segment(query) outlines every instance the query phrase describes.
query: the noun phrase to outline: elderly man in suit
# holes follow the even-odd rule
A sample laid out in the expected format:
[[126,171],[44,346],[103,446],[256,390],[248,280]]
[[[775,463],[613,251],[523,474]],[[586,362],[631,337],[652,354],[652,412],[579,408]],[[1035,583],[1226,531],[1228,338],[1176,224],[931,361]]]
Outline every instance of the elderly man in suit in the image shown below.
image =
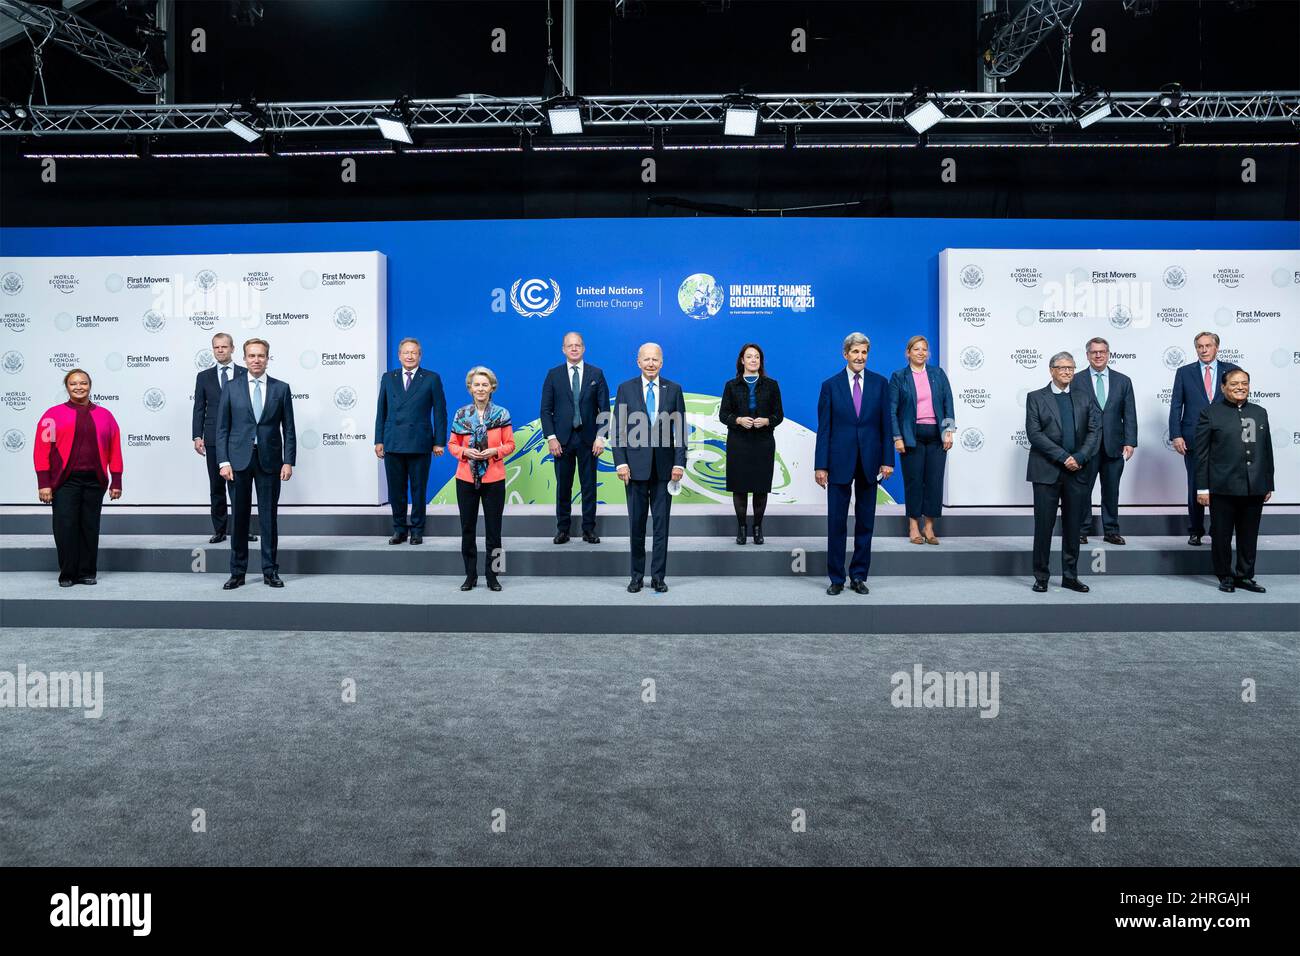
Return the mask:
[[1091,491],[1100,475],[1102,498],[1101,506],[1104,542],[1115,545],[1125,545],[1126,541],[1120,534],[1118,515],[1119,485],[1126,461],[1130,459],[1137,444],[1138,429],[1134,393],[1130,377],[1109,367],[1110,354],[1108,343],[1104,338],[1094,337],[1087,342],[1085,348],[1089,365],[1084,374],[1076,374],[1073,386],[1093,399],[1101,413],[1102,436],[1099,451],[1085,470],[1085,493],[1080,515],[1080,544],[1087,544],[1091,521]]
[[609,408],[609,391],[601,369],[584,361],[585,343],[580,333],[571,331],[563,337],[562,348],[566,362],[549,370],[543,385],[540,410],[540,423],[555,465],[557,531],[552,543],[563,544],[570,540],[572,488],[575,469],[579,475],[582,503],[582,540],[588,543],[600,543],[595,531],[597,499],[597,461],[605,449],[603,438],[597,432],[598,416]]
[[645,567],[645,533],[648,513],[653,513],[653,549],[651,567],[651,585],[658,594],[669,590],[665,581],[670,509],[669,481],[681,482],[686,466],[688,429],[684,396],[681,386],[662,377],[663,353],[659,345],[645,342],[638,351],[637,363],[643,374],[620,384],[616,392],[613,454],[618,478],[625,483],[630,528],[631,576],[627,591],[634,594],[642,590]]
[[[208,543],[217,544],[225,540],[228,532],[227,483],[221,476],[216,451],[216,419],[221,395],[227,385],[244,377],[247,371],[233,362],[233,339],[228,333],[220,332],[211,338],[211,350],[215,361],[212,367],[198,372],[195,382],[192,421],[193,443],[196,453],[205,458],[209,481],[210,509],[214,531]],[[256,535],[250,535],[249,540],[256,540]]]
[[233,531],[231,537],[231,575],[222,588],[229,591],[244,585],[248,559],[248,537],[253,489],[256,485],[260,530],[263,583],[276,589],[284,586],[278,574],[277,551],[277,512],[281,483],[291,479],[296,458],[296,438],[290,385],[265,374],[270,351],[268,341],[255,337],[244,342],[243,354],[247,370],[245,378],[222,391],[217,418],[216,443],[221,475],[232,484]]
[[[444,389],[439,374],[421,367],[422,347],[416,338],[403,338],[399,344],[399,368],[385,373],[381,378],[377,404],[375,431],[375,453],[384,463],[393,521],[393,534],[387,541],[392,546],[409,540],[411,545],[422,545],[426,518],[427,488],[431,456],[442,456],[447,442],[447,413]],[[408,487],[410,498],[410,518],[407,514]]]
[[1086,488],[1087,470],[1101,443],[1101,412],[1092,396],[1072,385],[1075,373],[1075,361],[1069,352],[1059,352],[1050,359],[1051,382],[1044,388],[1030,392],[1026,398],[1026,433],[1030,446],[1026,477],[1033,487],[1034,525],[1033,557],[1034,592],[1046,592],[1050,568],[1051,542],[1059,504],[1062,520],[1062,587],[1083,593],[1091,589],[1078,580],[1079,524]]
[[865,370],[871,342],[863,333],[853,332],[841,343],[846,366],[822,384],[819,399],[814,468],[816,484],[827,490],[828,547],[827,566],[830,581],[826,594],[840,595],[846,579],[845,566],[848,509],[851,496],[855,501],[854,549],[848,572],[849,588],[860,595],[870,593],[866,581],[869,573],[878,481],[893,474],[894,451],[889,386],[885,377]]
[[[1275,491],[1273,450],[1267,410],[1249,401],[1250,376],[1242,369],[1236,368],[1224,374],[1222,385],[1225,397],[1201,410],[1194,435],[1197,466],[1197,492],[1199,504],[1210,507],[1213,564],[1221,592],[1234,592],[1237,588],[1261,594],[1266,590],[1254,580],[1257,541],[1263,506]],[[1236,533],[1237,553],[1235,573],[1232,564],[1232,536]]]
[[1193,340],[1199,360],[1179,367],[1176,372],[1170,401],[1169,436],[1174,450],[1183,457],[1187,476],[1189,529],[1188,545],[1199,546],[1205,533],[1204,520],[1204,506],[1197,500],[1195,430],[1202,410],[1223,398],[1221,383],[1227,372],[1237,368],[1233,363],[1219,361],[1217,357],[1220,341],[1218,333],[1201,332]]

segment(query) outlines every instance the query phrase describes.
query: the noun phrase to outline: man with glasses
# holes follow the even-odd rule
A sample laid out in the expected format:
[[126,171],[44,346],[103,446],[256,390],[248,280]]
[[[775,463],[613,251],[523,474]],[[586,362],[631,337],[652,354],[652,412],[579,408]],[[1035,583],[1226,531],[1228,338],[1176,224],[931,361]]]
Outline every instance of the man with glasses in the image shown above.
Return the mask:
[[1110,355],[1108,343],[1104,338],[1094,337],[1087,342],[1085,348],[1089,365],[1077,378],[1074,386],[1094,400],[1101,414],[1101,440],[1098,453],[1085,470],[1086,492],[1080,513],[1081,526],[1080,543],[1087,544],[1092,521],[1091,506],[1092,489],[1100,475],[1102,492],[1101,507],[1104,542],[1114,545],[1125,545],[1126,541],[1119,533],[1118,507],[1120,482],[1125,463],[1132,455],[1137,443],[1137,419],[1133,386],[1129,377],[1109,366]]
[[1090,588],[1078,580],[1077,569],[1080,539],[1079,522],[1088,488],[1085,482],[1089,466],[1099,449],[1101,438],[1101,413],[1092,397],[1079,388],[1072,387],[1076,363],[1069,352],[1059,352],[1050,359],[1051,382],[1044,388],[1030,392],[1026,399],[1026,432],[1030,445],[1026,479],[1032,483],[1034,511],[1033,571],[1035,592],[1046,593],[1050,567],[1051,542],[1059,506],[1062,518],[1062,587],[1084,593]]

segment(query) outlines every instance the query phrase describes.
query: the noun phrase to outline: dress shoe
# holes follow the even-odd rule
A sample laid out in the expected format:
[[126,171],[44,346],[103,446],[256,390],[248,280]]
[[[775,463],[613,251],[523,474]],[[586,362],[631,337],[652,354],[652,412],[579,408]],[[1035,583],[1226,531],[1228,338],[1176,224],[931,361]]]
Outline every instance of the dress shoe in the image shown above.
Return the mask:
[[413,534],[410,536],[409,543],[412,545],[423,545],[423,536],[420,534]]
[[1076,578],[1063,578],[1061,584],[1063,588],[1075,591],[1079,593],[1088,593],[1090,589],[1089,585],[1084,584]]
[[231,575],[229,579],[223,584],[223,590],[233,590],[242,586],[245,584],[245,577],[242,573],[238,575]]
[[761,524],[754,524],[752,530],[752,540],[754,545],[763,545],[765,541]]
[[82,585],[97,585],[97,579],[92,576],[78,578],[76,583]]
[[739,525],[735,541],[737,545],[745,545],[747,541],[747,529],[745,523],[741,522]]
[[227,535],[223,532],[216,532],[209,539],[209,544],[218,544],[226,540]]
[[838,595],[843,591],[844,585],[841,583],[833,583],[828,586],[826,593],[832,596]]
[[668,585],[661,579],[657,579],[651,578],[651,586],[656,593],[664,593],[669,590]]
[[271,572],[263,575],[263,583],[268,586],[275,588],[280,588],[284,587],[284,583],[279,576],[277,572]]
[[1105,534],[1104,539],[1105,543],[1116,545],[1126,545],[1126,541],[1122,536],[1117,533],[1112,534]]
[[1238,578],[1234,580],[1234,587],[1255,593],[1266,593],[1266,588],[1257,584],[1253,579]]
[[552,538],[553,544],[566,544],[570,539],[570,534],[566,531],[560,531]]
[[487,579],[487,586],[490,591],[499,592],[502,590],[502,586],[496,577],[489,576]]
[[253,542],[258,541],[258,536],[253,533],[249,533],[248,537],[248,541]]
[[1235,589],[1234,582],[1230,579],[1222,579],[1218,586],[1218,590],[1225,593],[1234,593]]
[[475,588],[477,581],[476,577],[466,577],[466,578],[460,586],[460,591],[469,591]]
[[869,594],[869,588],[863,580],[859,579],[850,580],[849,589],[858,594]]
[[1087,534],[1081,533],[1079,539],[1079,544],[1089,544],[1089,538]]
[[637,578],[632,578],[627,587],[627,591],[630,593],[637,593],[641,591],[643,587],[643,579]]
[[405,532],[401,532],[395,533],[388,539],[388,545],[398,545],[407,541],[408,537]]
[[1200,546],[1202,543],[1202,535],[1198,534],[1191,534],[1188,539],[1187,544],[1191,546]]
[[1042,581],[1036,580],[1032,586],[1032,590],[1037,593],[1044,593],[1048,591],[1048,585],[1046,581]]
[[72,580],[68,580],[60,579],[58,583],[60,587],[72,587],[76,582]]
[[593,532],[584,531],[582,535],[582,539],[585,543],[594,544],[599,544],[601,539]]

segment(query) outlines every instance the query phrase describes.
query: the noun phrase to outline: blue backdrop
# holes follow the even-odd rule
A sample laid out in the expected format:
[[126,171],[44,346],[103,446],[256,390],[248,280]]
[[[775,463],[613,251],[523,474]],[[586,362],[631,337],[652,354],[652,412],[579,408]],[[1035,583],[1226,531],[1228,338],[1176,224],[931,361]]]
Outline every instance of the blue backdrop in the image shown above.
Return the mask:
[[[903,347],[910,334],[927,334],[938,362],[938,253],[944,248],[1190,248],[1265,249],[1300,247],[1300,226],[1293,222],[1057,220],[757,219],[676,218],[312,223],[142,227],[14,228],[0,230],[0,254],[11,256],[155,255],[378,250],[388,256],[388,322],[390,365],[396,365],[396,343],[409,334],[425,344],[424,365],[443,374],[451,408],[464,403],[463,373],[474,364],[490,365],[502,381],[497,398],[520,424],[536,418],[544,371],[561,361],[560,337],[573,328],[587,338],[587,360],[605,368],[612,387],[635,374],[636,345],[654,339],[665,348],[664,374],[693,392],[715,395],[733,374],[737,350],[745,341],[758,341],[766,351],[768,372],[781,382],[787,416],[813,429],[819,382],[842,367],[839,342],[848,331],[862,330],[873,340],[869,368],[885,375],[904,364]],[[431,493],[452,475],[451,460],[434,460]],[[699,275],[713,279],[696,279],[687,290],[693,317],[678,304],[683,281]],[[811,294],[811,300],[781,299],[782,291]],[[901,480],[895,476],[886,488],[901,500]]]

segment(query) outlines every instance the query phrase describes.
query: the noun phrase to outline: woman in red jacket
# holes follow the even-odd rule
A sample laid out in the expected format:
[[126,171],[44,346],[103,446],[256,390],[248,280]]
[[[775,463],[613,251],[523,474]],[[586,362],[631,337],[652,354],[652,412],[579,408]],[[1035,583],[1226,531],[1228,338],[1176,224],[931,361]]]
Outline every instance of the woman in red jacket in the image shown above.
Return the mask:
[[38,423],[34,452],[39,498],[44,503],[53,503],[53,531],[58,555],[60,587],[76,584],[96,585],[97,556],[102,502],[105,489],[113,500],[121,498],[123,465],[119,427],[109,410],[90,401],[91,378],[85,370],[74,369],[65,374],[64,385],[70,401],[47,409]]
[[494,563],[501,550],[501,530],[505,499],[506,478],[504,460],[516,449],[508,410],[491,402],[491,396],[499,385],[495,373],[483,366],[476,366],[467,373],[466,385],[474,402],[458,409],[454,415],[447,450],[459,460],[456,476],[456,490],[462,530],[461,547],[466,575],[461,591],[473,590],[477,582],[476,526],[480,500],[484,512],[487,550],[485,571],[489,590],[501,591]]

